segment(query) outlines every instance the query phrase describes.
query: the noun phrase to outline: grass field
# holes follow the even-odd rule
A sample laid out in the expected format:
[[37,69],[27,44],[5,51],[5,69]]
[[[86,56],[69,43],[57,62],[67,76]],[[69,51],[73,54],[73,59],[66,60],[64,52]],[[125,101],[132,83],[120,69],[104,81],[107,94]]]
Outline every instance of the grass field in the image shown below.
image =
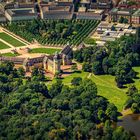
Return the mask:
[[15,54],[8,52],[10,53],[6,53],[2,54],[2,56],[11,57],[19,56],[17,55],[19,54]]
[[140,92],[140,67],[134,67],[133,69],[138,73],[137,75],[138,79],[133,80],[136,82],[134,83],[139,90]]
[[[64,78],[63,81],[64,84],[67,85],[71,85],[71,81],[73,78],[74,77],[78,77],[87,78],[87,77],[91,79],[96,83],[98,90],[98,95],[100,95],[108,99],[109,102],[114,103],[117,107],[119,111],[122,111],[123,109],[124,104],[127,99],[128,98],[126,94],[127,88],[121,89],[117,88],[115,81],[115,77],[110,75],[99,75],[101,76],[97,75],[91,74],[91,76],[89,76],[89,73],[83,72],[79,73],[75,73],[69,76]],[[137,74],[138,79],[134,79],[135,83],[134,83],[139,90],[140,90],[140,67],[136,67],[132,68],[137,72],[138,72],[138,76]],[[50,83],[47,85],[49,86],[56,81],[55,79]]]
[[53,54],[56,52],[60,52],[62,50],[60,49],[47,48],[36,48],[31,50],[30,49],[30,53],[40,53]]
[[124,104],[127,99],[127,95],[124,93],[128,90],[126,89],[121,89],[117,88],[115,81],[114,76],[106,75],[97,76],[93,74],[91,77],[92,80],[96,83],[98,90],[98,94],[108,99],[110,101],[108,102],[114,103],[117,107],[119,111],[122,111],[123,107]]
[[9,46],[4,43],[0,41],[0,51],[2,49],[6,49],[11,48]]
[[16,39],[11,36],[10,36],[7,34],[3,32],[1,33],[0,34],[0,38],[10,44],[14,46],[15,47],[25,46],[25,44]]

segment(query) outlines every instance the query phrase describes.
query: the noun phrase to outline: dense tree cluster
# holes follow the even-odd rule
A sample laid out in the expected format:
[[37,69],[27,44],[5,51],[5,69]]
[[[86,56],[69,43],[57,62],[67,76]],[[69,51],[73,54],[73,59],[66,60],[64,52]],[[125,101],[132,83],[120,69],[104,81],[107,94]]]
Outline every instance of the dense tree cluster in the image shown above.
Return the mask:
[[130,108],[131,109],[133,113],[140,113],[140,94],[138,92],[137,88],[133,85],[131,85],[128,90],[127,95],[129,96],[128,99],[125,103],[125,109],[129,109]]
[[[41,79],[39,82],[38,78],[21,78],[18,76],[21,75],[22,77],[23,72],[19,72],[22,70],[14,70],[12,63],[0,64],[0,85],[7,83],[6,87],[11,87],[10,90],[5,90],[5,88],[1,88],[0,95],[0,139],[5,140],[29,139],[42,140],[71,140],[75,139],[80,140],[84,139],[107,140],[136,140],[135,136],[131,135],[127,132],[121,127],[117,127],[113,126],[113,122],[117,121],[118,114],[117,109],[113,104],[109,103],[106,99],[102,97],[97,95],[97,88],[95,84],[91,80],[87,79],[79,79],[79,84],[75,84],[74,87],[70,87],[63,85],[61,81],[58,81],[55,83],[48,89],[45,83]],[[37,73],[40,75],[39,71],[35,69],[32,74],[33,77],[35,76],[37,77]]]
[[135,45],[136,41],[136,37],[131,35],[129,36],[124,36],[117,40],[112,42],[108,42],[105,47],[99,47],[95,45],[92,46],[87,48],[83,48],[74,52],[74,57],[77,61],[82,62],[83,62],[83,70],[88,72],[92,72],[95,74],[110,74],[115,76],[115,78],[118,87],[122,87],[123,85],[124,84],[132,82],[133,78],[137,77],[135,72],[132,68],[133,66],[137,66],[140,65],[140,45]]
[[18,35],[24,38],[28,41],[30,42],[34,41],[34,39],[38,41],[39,43],[44,44],[65,44],[69,41],[72,44],[76,45],[82,42],[85,37],[98,25],[99,21],[93,20],[41,20],[37,19],[36,21],[35,19],[31,21],[26,21],[7,23],[4,24],[4,27]]

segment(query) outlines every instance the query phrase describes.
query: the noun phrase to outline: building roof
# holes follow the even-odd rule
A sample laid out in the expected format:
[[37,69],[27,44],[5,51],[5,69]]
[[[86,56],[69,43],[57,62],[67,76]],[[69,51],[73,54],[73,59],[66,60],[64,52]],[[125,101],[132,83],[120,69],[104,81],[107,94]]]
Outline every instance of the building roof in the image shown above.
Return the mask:
[[140,9],[139,9],[135,12],[134,12],[133,16],[140,16]]
[[86,12],[86,7],[79,7],[78,12]]
[[16,16],[14,17],[19,16],[32,16],[37,14],[35,13],[34,8],[18,8],[16,9],[10,9],[6,10],[10,16]]
[[72,49],[70,45],[68,45],[61,50],[61,54],[68,55],[72,52]]
[[14,57],[10,57],[0,56],[0,61],[3,62],[7,61],[12,62],[15,64],[23,64],[23,63],[26,58]]
[[109,12],[112,14],[118,14],[127,15],[131,15],[131,12],[127,9],[122,9],[114,8]]
[[42,9],[43,13],[50,12],[56,12],[57,15],[57,12],[70,12],[71,8],[71,6],[65,6],[51,5],[45,5],[47,6],[43,6]]

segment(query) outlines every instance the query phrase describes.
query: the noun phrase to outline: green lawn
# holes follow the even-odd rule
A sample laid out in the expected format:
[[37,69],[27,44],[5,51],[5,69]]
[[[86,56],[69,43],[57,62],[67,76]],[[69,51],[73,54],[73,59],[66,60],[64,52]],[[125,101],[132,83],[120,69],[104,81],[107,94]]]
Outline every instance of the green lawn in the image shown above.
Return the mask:
[[[66,85],[70,85],[71,83],[71,79],[72,81],[73,77],[82,77],[83,79],[88,77],[89,78],[93,80],[96,84],[98,89],[98,95],[100,95],[106,98],[112,103],[114,103],[117,107],[119,111],[122,111],[123,107],[124,104],[127,98],[127,95],[124,93],[128,90],[126,89],[121,89],[117,88],[115,83],[114,78],[113,76],[107,75],[98,76],[93,74],[90,76],[89,77],[89,73],[85,72],[80,72],[82,73],[76,73],[69,75],[71,76],[66,77],[63,79],[63,83]],[[50,85],[56,81],[55,79],[50,83],[48,83],[49,88],[50,86]]]
[[10,36],[7,34],[3,32],[1,33],[0,34],[0,38],[10,44],[14,46],[15,47],[25,46],[25,44],[16,39],[11,36]]
[[0,51],[2,49],[6,49],[11,48],[9,46],[4,43],[0,41]]
[[53,54],[56,52],[60,52],[61,50],[61,49],[47,48],[37,48],[30,50],[30,53],[40,53]]
[[128,90],[126,89],[121,89],[117,88],[115,81],[114,76],[107,75],[103,75],[99,76],[93,74],[91,77],[92,80],[96,83],[98,90],[98,94],[108,99],[110,101],[108,102],[114,103],[117,107],[119,111],[122,111],[123,107],[124,104],[127,98],[127,95],[124,93]]
[[[71,83],[71,79],[72,81],[73,77],[78,77],[87,78],[87,77],[91,79],[96,83],[98,90],[98,95],[100,95],[108,99],[109,102],[114,103],[117,107],[119,111],[122,111],[123,109],[124,104],[127,99],[127,95],[125,94],[127,90],[127,88],[121,89],[117,88],[115,81],[115,77],[110,75],[97,75],[91,74],[93,75],[89,76],[89,73],[83,72],[79,73],[75,73],[70,75],[71,76],[66,77],[63,79],[63,83],[66,85],[70,85]],[[134,83],[139,90],[140,90],[140,79],[136,79],[135,78],[135,83]],[[135,67],[133,68],[137,73],[138,71],[138,75],[136,75],[140,78],[140,67]],[[56,81],[55,78],[52,82],[48,83],[48,87],[49,86]]]
[[138,79],[133,80],[135,81],[134,85],[135,84],[139,91],[140,91],[140,67],[134,67],[133,69],[138,73],[137,75]]
[[6,53],[2,54],[2,56],[11,57],[19,56],[17,55],[19,54],[15,54],[8,52],[10,53]]

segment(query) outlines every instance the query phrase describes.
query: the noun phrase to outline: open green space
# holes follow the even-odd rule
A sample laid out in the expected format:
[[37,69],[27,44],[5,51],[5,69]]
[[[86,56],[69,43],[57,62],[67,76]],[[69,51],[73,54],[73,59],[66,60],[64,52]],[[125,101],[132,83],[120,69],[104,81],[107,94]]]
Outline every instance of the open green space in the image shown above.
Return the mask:
[[10,53],[3,53],[2,56],[10,57],[14,57],[19,55],[17,54],[12,53],[8,52]]
[[96,20],[83,20],[85,19],[78,20],[72,19],[74,20],[36,20],[20,22],[13,22],[10,24],[5,24],[4,27],[11,31],[20,36],[29,42],[31,42],[35,40],[42,44],[49,44],[56,45],[54,44],[64,45],[68,42],[69,42],[73,45],[77,45],[79,44],[96,28],[100,21]]
[[2,49],[6,49],[11,48],[9,46],[4,43],[0,41],[0,51]]
[[[89,72],[82,72],[80,73],[74,73],[69,76],[64,78],[63,81],[64,84],[70,86],[71,84],[71,80],[75,77],[80,77],[84,79],[85,78],[89,78],[93,80],[96,84],[98,89],[98,95],[100,95],[108,99],[110,101],[108,102],[114,103],[117,107],[119,111],[122,111],[123,107],[124,104],[127,98],[127,95],[124,93],[128,90],[126,89],[121,89],[117,88],[116,84],[114,80],[114,76],[106,75],[102,75],[100,76],[88,73]],[[56,81],[55,79],[50,83],[47,85],[49,86]]]
[[[96,84],[98,89],[98,95],[100,95],[108,99],[109,102],[114,103],[117,107],[119,111],[122,111],[123,109],[124,104],[127,99],[127,95],[125,94],[127,90],[127,88],[121,89],[116,86],[115,77],[110,75],[97,75],[91,74],[87,72],[82,72],[80,73],[74,73],[69,76],[64,78],[63,81],[64,84],[69,86],[70,84],[71,86],[71,80],[75,77],[89,78],[93,80]],[[140,74],[140,67],[135,67],[133,68],[137,73],[138,71],[138,76],[137,74],[138,79],[134,79],[135,83],[134,83],[139,90],[140,90],[140,78],[139,80]],[[56,81],[55,79],[50,83],[48,84],[49,86]]]
[[116,85],[115,81],[115,77],[110,75],[103,75],[99,76],[92,74],[91,79],[96,83],[98,90],[98,94],[108,99],[110,101],[108,102],[114,103],[117,107],[119,111],[122,111],[124,104],[127,98],[127,95],[124,93],[128,90],[126,89],[119,89]]
[[3,32],[1,33],[0,34],[0,38],[10,44],[14,46],[15,47],[25,46],[25,44],[16,39],[9,35]]
[[137,79],[134,79],[135,83],[134,82],[135,86],[139,89],[137,90],[140,90],[140,67],[133,67],[133,68],[137,73]]
[[40,53],[53,54],[56,52],[60,52],[61,50],[61,49],[47,48],[33,48],[35,49],[31,49],[30,52],[31,53]]

